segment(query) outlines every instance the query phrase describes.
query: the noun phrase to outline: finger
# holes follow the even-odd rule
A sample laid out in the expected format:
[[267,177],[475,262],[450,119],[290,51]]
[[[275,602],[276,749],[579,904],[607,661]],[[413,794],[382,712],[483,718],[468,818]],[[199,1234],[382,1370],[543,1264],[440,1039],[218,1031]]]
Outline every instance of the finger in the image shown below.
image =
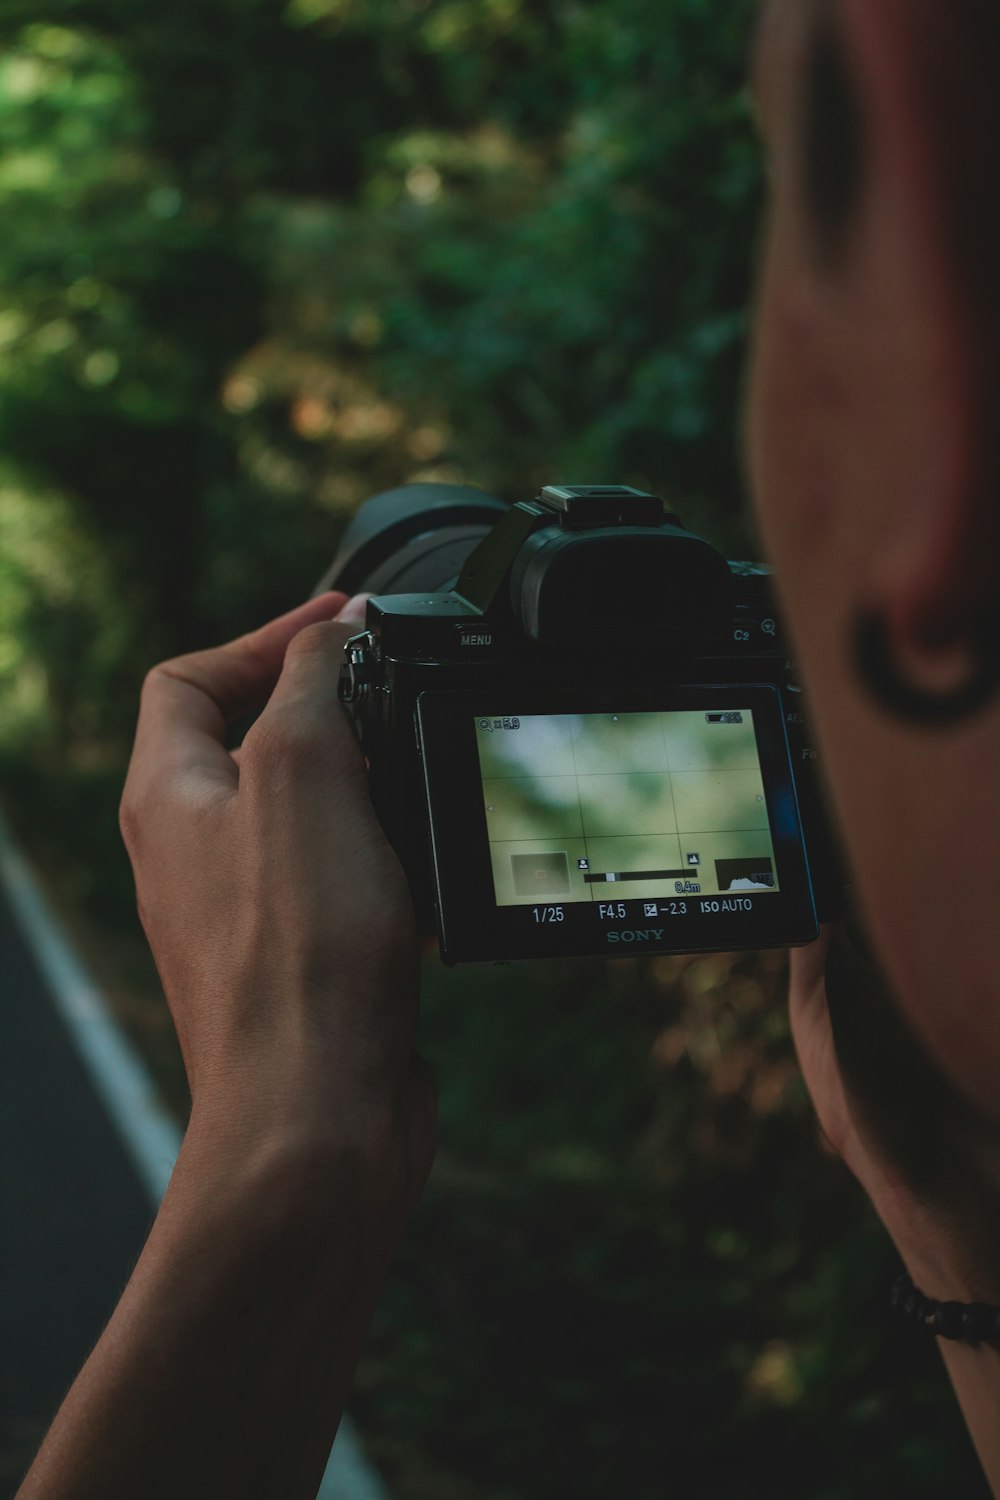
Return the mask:
[[298,634],[288,648],[279,680],[265,708],[243,741],[242,783],[252,796],[262,786],[274,787],[276,777],[292,776],[296,805],[306,818],[328,818],[332,807],[360,818],[360,825],[371,830],[375,825],[365,761],[353,723],[339,699],[339,679],[346,643],[357,634],[364,617],[365,597],[352,600],[335,620],[315,623]]
[[244,739],[244,768],[263,759],[270,765],[275,758],[286,762],[291,755],[307,754],[310,765],[321,766],[326,773],[363,772],[362,754],[356,733],[339,699],[339,676],[346,643],[358,630],[357,622],[344,623],[339,620],[316,623],[299,633],[287,650],[281,674],[264,710]]
[[[281,672],[265,712],[284,710],[295,700],[314,707],[328,707],[339,701],[338,687],[340,667],[344,659],[344,647],[364,622],[368,595],[358,595],[348,601],[334,618],[318,622],[298,634],[286,652]],[[345,717],[338,712],[338,721]]]
[[852,1132],[836,1052],[827,1001],[826,968],[831,940],[837,927],[827,926],[822,929],[820,939],[807,948],[794,950],[790,956],[790,1022],[798,1059],[824,1135],[833,1149],[846,1159],[851,1153]]
[[227,723],[259,705],[278,680],[289,644],[306,627],[336,615],[346,602],[343,593],[330,593],[310,601],[253,632],[217,648],[193,653],[163,662],[150,673],[144,685],[130,774],[131,780],[165,783],[166,779],[181,773],[201,776],[213,784],[237,787],[239,768],[222,742]]
[[790,970],[793,996],[800,995],[814,995],[820,981],[824,978],[828,953],[832,936],[836,929],[834,925],[822,926],[820,937],[808,947],[793,949],[790,954]]
[[837,928],[831,925],[822,927],[820,938],[808,947],[791,950],[789,965],[789,1009],[792,1032],[803,1066],[808,1069],[803,1053],[812,1056],[825,1050],[830,1027],[825,979],[830,942]]

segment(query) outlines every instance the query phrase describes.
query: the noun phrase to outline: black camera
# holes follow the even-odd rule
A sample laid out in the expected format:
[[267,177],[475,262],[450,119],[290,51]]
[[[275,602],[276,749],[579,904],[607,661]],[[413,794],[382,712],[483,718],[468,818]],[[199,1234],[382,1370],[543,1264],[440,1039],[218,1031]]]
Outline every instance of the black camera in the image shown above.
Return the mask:
[[626,486],[555,485],[511,506],[470,487],[420,483],[369,499],[350,524],[337,557],[317,588],[371,593],[365,627],[347,645],[339,696],[352,710],[369,769],[374,807],[406,871],[422,930],[437,933],[448,963],[560,956],[709,952],[806,944],[842,906],[842,879],[826,818],[798,682],[782,637],[766,567],[729,561],[667,511],[659,498]]

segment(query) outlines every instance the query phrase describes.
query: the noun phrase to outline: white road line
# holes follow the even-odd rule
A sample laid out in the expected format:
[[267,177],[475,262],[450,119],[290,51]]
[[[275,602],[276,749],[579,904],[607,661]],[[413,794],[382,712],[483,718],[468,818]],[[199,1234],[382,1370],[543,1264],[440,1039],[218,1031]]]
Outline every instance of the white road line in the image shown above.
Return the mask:
[[93,1084],[120,1137],[154,1206],[158,1205],[166,1187],[181,1143],[182,1131],[160,1101],[148,1070],[112,1017],[102,995],[71,946],[27,862],[16,847],[4,822],[0,817],[0,875],[30,949],[46,981],[55,1006],[81,1056]]
[[[183,1133],[163,1103],[145,1063],[120,1028],[97,984],[85,969],[0,813],[0,877],[27,943],[45,979],[57,1011],[77,1049],[96,1092],[109,1115],[155,1209],[158,1205],[171,1175]],[[385,1487],[363,1454],[352,1424],[344,1417],[316,1500],[388,1500]]]

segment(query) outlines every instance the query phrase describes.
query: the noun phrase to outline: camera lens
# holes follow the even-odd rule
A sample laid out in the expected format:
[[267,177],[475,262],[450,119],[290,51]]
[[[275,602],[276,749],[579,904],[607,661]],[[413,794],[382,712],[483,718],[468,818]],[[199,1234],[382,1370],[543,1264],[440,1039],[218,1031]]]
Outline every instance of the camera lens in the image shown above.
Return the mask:
[[509,508],[501,501],[472,486],[429,484],[407,485],[371,498],[361,507],[348,526],[335,559],[318,584],[315,595],[335,588],[351,594],[362,592],[379,594],[445,591],[452,586],[469,554]]

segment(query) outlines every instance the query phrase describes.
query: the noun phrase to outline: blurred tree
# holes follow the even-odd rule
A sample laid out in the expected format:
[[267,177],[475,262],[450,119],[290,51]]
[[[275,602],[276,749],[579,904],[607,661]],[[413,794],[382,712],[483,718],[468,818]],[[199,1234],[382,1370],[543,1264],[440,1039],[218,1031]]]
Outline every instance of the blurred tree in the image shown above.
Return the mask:
[[[307,590],[334,544],[345,514],[369,491],[410,478],[467,478],[512,498],[551,476],[616,478],[660,488],[732,543],[741,533],[733,425],[758,174],[740,76],[749,5],[742,0],[719,18],[706,3],[527,4],[524,0],[194,0],[151,11],[132,0],[50,0],[46,7],[10,0],[0,20],[0,193],[7,231],[0,252],[0,451],[28,487],[58,491],[108,560],[123,620],[120,690],[148,660],[279,608]],[[113,695],[101,720],[108,735],[128,729]],[[92,697],[83,629],[80,695]],[[10,622],[30,642],[30,621]]]
[[[552,479],[633,483],[657,490],[723,547],[746,547],[736,426],[761,172],[742,78],[754,0],[216,0],[5,0],[0,15],[0,755],[7,805],[30,819],[33,844],[100,926],[102,955],[135,926],[129,870],[115,833],[115,809],[141,675],[153,659],[255,624],[309,592],[352,510],[368,493],[416,478],[474,482],[511,500]],[[888,1344],[868,1314],[886,1268],[884,1244],[843,1175],[817,1157],[781,1008],[781,966],[751,959],[537,969],[517,985],[489,970],[470,1005],[459,975],[430,976],[424,1042],[441,1076],[446,1148],[361,1372],[361,1414],[398,1495],[429,1500],[742,1494],[835,1500],[979,1492],[931,1353]],[[175,1089],[182,1078],[160,1007],[145,1032]]]

